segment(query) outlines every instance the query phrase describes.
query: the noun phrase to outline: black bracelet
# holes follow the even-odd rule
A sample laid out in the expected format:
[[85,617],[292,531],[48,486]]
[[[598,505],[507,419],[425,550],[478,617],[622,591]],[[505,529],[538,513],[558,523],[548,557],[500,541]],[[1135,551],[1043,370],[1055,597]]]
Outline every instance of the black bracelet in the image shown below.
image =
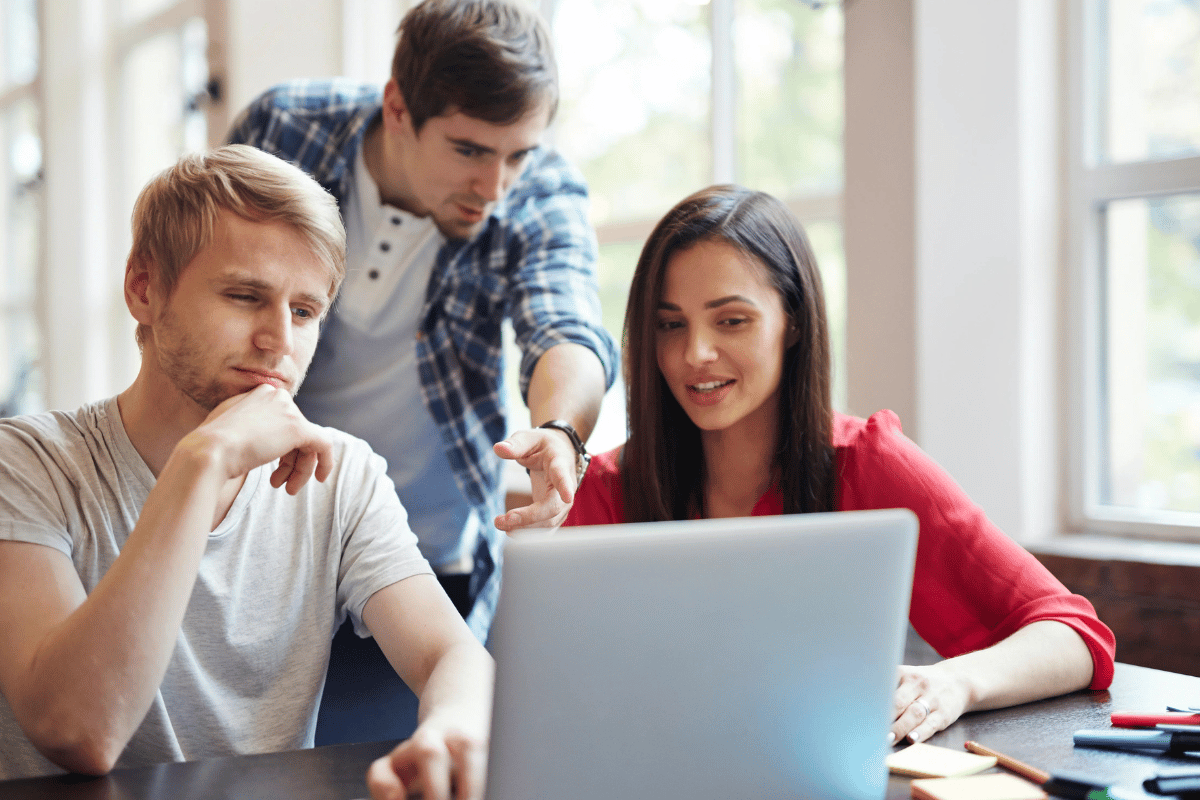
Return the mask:
[[563,420],[552,420],[541,424],[538,428],[559,430],[567,435],[577,455],[576,465],[577,471],[577,481],[581,480],[591,459],[580,436],[571,424]]

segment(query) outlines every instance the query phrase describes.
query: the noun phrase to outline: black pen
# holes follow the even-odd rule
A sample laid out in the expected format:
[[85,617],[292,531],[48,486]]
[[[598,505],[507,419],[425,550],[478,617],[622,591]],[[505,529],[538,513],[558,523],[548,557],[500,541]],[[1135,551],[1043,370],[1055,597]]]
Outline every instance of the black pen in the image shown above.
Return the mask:
[[1157,753],[1177,753],[1200,750],[1200,732],[1161,730],[1106,729],[1102,730],[1077,730],[1074,735],[1074,745],[1079,746],[1108,748]]
[[1156,794],[1171,795],[1200,792],[1200,772],[1192,768],[1188,768],[1159,774],[1143,781],[1143,787],[1148,791]]

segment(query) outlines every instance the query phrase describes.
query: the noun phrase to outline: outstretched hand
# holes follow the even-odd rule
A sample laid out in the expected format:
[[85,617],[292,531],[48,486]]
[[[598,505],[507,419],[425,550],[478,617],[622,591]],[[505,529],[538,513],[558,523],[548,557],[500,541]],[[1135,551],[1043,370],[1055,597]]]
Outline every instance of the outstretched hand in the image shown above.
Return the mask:
[[509,532],[523,528],[556,528],[565,520],[572,504],[577,486],[576,471],[577,455],[568,437],[560,431],[552,429],[534,429],[516,432],[507,439],[494,445],[494,452],[502,458],[515,461],[529,471],[533,501],[530,505],[514,509],[496,517],[494,522],[497,528]]
[[890,730],[892,743],[907,737],[913,743],[924,741],[954,722],[966,711],[969,700],[969,690],[965,682],[943,663],[930,666],[899,666],[898,681],[893,697],[893,722]]
[[322,429],[305,419],[287,391],[263,384],[248,392],[226,399],[188,436],[197,437],[215,446],[228,478],[238,477],[261,465],[279,458],[279,464],[270,477],[271,485],[277,488],[286,485],[286,490],[294,496],[311,477],[323,482],[332,470],[332,445]]

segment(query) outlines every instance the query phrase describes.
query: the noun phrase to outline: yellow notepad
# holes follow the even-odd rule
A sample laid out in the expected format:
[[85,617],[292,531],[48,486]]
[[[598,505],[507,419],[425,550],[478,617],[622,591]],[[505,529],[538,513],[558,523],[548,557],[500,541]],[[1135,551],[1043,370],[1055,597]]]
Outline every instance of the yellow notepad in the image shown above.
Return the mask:
[[980,755],[922,743],[917,743],[887,756],[885,763],[891,772],[921,778],[957,777],[974,774],[995,766],[997,762],[996,757]]
[[912,797],[918,800],[1048,800],[1047,793],[1035,784],[1014,775],[1006,773],[985,774],[966,777],[918,779],[912,782]]

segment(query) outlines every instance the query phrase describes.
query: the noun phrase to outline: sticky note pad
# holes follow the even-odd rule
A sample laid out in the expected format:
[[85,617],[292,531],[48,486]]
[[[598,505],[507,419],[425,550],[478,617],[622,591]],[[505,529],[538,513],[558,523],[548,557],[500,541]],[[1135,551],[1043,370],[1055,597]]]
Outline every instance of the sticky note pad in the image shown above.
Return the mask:
[[957,777],[974,774],[995,766],[997,762],[995,757],[980,755],[922,743],[917,743],[887,756],[885,763],[893,773],[921,778]]
[[966,777],[918,779],[913,781],[911,785],[912,797],[918,800],[1048,800],[1048,795],[1039,786],[1017,776],[1006,773],[985,774]]

